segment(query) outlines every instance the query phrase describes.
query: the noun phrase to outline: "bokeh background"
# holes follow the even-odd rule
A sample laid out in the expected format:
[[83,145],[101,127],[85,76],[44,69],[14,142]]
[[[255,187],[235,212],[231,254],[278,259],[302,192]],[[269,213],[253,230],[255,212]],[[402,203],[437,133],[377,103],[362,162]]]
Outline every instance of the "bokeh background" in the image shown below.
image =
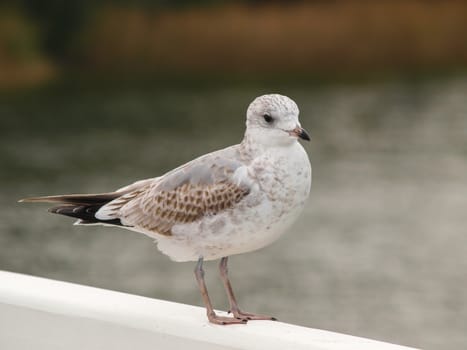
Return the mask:
[[[64,280],[185,303],[202,305],[192,273],[193,264],[170,262],[147,237],[119,229],[71,226],[72,220],[47,214],[45,205],[18,204],[16,199],[34,195],[110,191],[138,179],[153,177],[199,155],[241,141],[245,111],[251,99],[264,93],[279,92],[295,99],[301,110],[301,122],[312,133],[312,142],[305,145],[314,168],[312,194],[303,214],[289,234],[267,249],[231,258],[231,276],[244,309],[276,315],[282,321],[430,349],[466,349],[467,343],[467,1],[386,1],[329,0],[303,1],[51,1],[19,0],[0,3],[0,269]],[[208,264],[206,277],[217,308],[226,309],[226,302],[215,264]]]

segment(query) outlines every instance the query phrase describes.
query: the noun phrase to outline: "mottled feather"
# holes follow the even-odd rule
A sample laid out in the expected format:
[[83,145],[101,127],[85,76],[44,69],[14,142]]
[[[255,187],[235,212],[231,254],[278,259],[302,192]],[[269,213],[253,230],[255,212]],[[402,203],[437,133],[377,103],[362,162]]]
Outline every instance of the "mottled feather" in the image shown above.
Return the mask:
[[172,235],[171,229],[174,225],[188,223],[198,220],[207,215],[214,215],[220,212],[231,208],[248,194],[248,190],[227,182],[208,185],[195,185],[186,183],[169,191],[148,191],[128,202],[120,208],[118,215],[125,225],[142,228],[148,231],[165,235]]
[[[228,209],[232,208],[249,193],[249,188],[244,184],[235,183],[233,176],[236,170],[244,164],[224,157],[220,157],[217,151],[213,153],[199,158],[171,171],[161,178],[157,178],[152,181],[144,182],[133,191],[125,194],[102,207],[96,214],[97,218],[104,220],[120,219],[123,225],[143,229],[152,233],[170,236],[173,226],[196,221],[207,215],[214,215]],[[223,150],[224,154],[239,152],[234,148]]]

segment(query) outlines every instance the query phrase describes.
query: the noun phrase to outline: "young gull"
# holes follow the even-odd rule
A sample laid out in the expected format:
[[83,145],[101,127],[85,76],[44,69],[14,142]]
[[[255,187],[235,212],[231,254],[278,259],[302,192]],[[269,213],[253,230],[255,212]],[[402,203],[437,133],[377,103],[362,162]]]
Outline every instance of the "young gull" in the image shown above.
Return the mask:
[[[175,261],[197,261],[195,274],[207,311],[209,321],[216,324],[232,324],[245,323],[249,320],[274,320],[269,316],[258,315],[240,311],[227,274],[227,261],[229,256],[256,250],[268,245],[281,236],[296,219],[301,211],[310,192],[311,180],[311,166],[307,154],[297,139],[311,140],[298,121],[299,110],[295,102],[283,95],[270,94],[258,97],[248,106],[245,135],[241,143],[199,157],[159,177],[139,181],[111,193],[95,194],[77,194],[27,198],[20,201],[27,202],[54,202],[60,205],[51,208],[50,212],[77,218],[77,225],[91,225],[96,224],[119,227],[142,233],[155,239],[161,251]],[[217,316],[212,306],[204,280],[203,260],[221,259],[219,267],[222,280],[229,300],[232,317]]]

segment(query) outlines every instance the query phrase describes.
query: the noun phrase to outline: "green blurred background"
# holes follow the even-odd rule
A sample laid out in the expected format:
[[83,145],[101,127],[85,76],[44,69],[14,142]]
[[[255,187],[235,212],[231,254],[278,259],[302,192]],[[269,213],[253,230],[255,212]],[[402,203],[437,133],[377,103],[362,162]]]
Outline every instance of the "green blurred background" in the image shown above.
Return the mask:
[[[71,220],[47,214],[44,207],[16,203],[18,198],[35,195],[110,191],[138,179],[153,177],[199,155],[241,141],[247,104],[258,95],[277,91],[293,98],[301,109],[301,123],[312,133],[312,142],[305,145],[313,163],[313,190],[304,214],[286,237],[264,250],[231,258],[231,275],[244,309],[275,315],[283,321],[430,349],[459,349],[467,347],[467,257],[467,1],[363,1],[351,0],[291,1],[20,1],[2,1],[0,12],[0,269],[32,274],[192,304],[202,305],[192,274],[193,264],[176,264],[158,252],[149,238],[134,233],[108,228],[71,226]],[[217,308],[225,309],[226,302],[214,263],[207,266],[208,283]]]

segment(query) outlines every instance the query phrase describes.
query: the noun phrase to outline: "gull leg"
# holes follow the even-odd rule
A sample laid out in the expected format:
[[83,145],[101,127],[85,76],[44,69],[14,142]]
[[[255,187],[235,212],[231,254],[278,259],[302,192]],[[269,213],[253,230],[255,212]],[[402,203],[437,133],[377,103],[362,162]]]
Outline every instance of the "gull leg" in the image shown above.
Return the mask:
[[223,257],[220,262],[219,267],[221,277],[229,300],[230,306],[230,310],[235,318],[241,319],[254,320],[276,320],[276,318],[270,316],[260,315],[244,312],[239,309],[236,299],[234,295],[232,287],[228,277],[228,270],[227,265],[228,257]]
[[206,286],[204,279],[204,271],[202,267],[203,263],[203,259],[204,258],[200,257],[196,266],[195,271],[195,275],[205,306],[206,306],[207,316],[210,322],[216,324],[222,325],[235,324],[244,324],[248,321],[242,317],[241,319],[229,317],[224,317],[216,315],[211,303]]

